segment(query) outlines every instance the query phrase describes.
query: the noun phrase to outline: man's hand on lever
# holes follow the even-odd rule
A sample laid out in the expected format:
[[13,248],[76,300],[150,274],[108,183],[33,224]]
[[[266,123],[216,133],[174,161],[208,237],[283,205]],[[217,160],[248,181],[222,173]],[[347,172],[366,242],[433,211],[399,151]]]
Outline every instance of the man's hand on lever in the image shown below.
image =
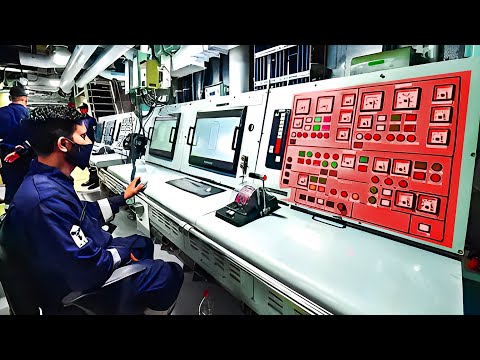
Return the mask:
[[140,180],[140,177],[135,177],[132,182],[129,184],[124,193],[124,197],[126,200],[134,196],[144,188],[144,186],[143,184],[139,182],[137,186],[136,184],[138,183],[136,182]]

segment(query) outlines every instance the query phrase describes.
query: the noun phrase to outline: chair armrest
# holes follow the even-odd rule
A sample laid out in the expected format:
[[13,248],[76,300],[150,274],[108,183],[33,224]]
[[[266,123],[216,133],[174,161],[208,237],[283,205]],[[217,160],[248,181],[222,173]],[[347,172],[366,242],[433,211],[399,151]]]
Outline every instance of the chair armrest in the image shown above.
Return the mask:
[[[139,264],[133,264],[121,267],[116,269],[102,286],[101,288],[102,289],[123,279],[127,277],[140,272],[144,270],[146,266]],[[62,304],[65,306],[69,306],[74,302],[84,297],[97,292],[101,289],[85,292],[79,291],[74,291],[65,296],[62,300]]]

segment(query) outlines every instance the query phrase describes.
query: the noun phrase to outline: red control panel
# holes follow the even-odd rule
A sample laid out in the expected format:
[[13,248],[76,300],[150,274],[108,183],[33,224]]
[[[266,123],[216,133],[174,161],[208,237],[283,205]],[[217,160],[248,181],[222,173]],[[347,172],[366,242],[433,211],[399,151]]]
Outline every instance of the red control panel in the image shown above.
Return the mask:
[[385,83],[299,94],[295,95],[280,183],[281,188],[291,188],[290,202],[329,212],[367,224],[426,242],[436,243],[447,248],[452,248],[457,199],[470,80],[470,72],[460,72],[447,75],[424,77]]

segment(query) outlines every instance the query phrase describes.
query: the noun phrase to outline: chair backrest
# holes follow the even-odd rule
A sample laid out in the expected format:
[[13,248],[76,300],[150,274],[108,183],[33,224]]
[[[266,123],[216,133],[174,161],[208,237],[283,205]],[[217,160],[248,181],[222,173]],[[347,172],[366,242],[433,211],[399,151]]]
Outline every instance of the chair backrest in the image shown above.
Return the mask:
[[0,282],[2,285],[11,313],[15,315],[40,315],[41,311],[38,305],[36,296],[36,292],[33,288],[32,282],[25,268],[19,265],[11,255],[6,250],[0,243]]

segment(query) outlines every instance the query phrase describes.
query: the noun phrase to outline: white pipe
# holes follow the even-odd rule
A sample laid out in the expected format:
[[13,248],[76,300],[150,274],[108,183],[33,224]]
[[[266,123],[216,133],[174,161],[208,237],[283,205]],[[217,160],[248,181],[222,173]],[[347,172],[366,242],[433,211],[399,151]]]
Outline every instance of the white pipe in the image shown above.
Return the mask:
[[85,72],[75,84],[79,87],[83,87],[97,76],[98,76],[100,72],[104,70],[125,53],[131,48],[136,45],[111,45],[100,55],[92,66],[88,69]]
[[125,81],[125,79],[126,77],[124,72],[118,72],[105,70],[101,72],[98,75],[109,80],[117,79],[117,80],[121,81]]
[[60,66],[54,63],[51,56],[44,55],[40,54],[34,54],[22,52],[19,52],[19,61],[21,65],[34,67],[45,68],[62,68],[65,66]]
[[70,93],[71,90],[74,84],[74,78],[80,71],[99,45],[77,45],[64,70],[61,77],[60,82],[60,86],[61,90],[65,93]]
[[242,45],[229,50],[229,94],[234,95],[245,92],[249,90],[249,45]]

